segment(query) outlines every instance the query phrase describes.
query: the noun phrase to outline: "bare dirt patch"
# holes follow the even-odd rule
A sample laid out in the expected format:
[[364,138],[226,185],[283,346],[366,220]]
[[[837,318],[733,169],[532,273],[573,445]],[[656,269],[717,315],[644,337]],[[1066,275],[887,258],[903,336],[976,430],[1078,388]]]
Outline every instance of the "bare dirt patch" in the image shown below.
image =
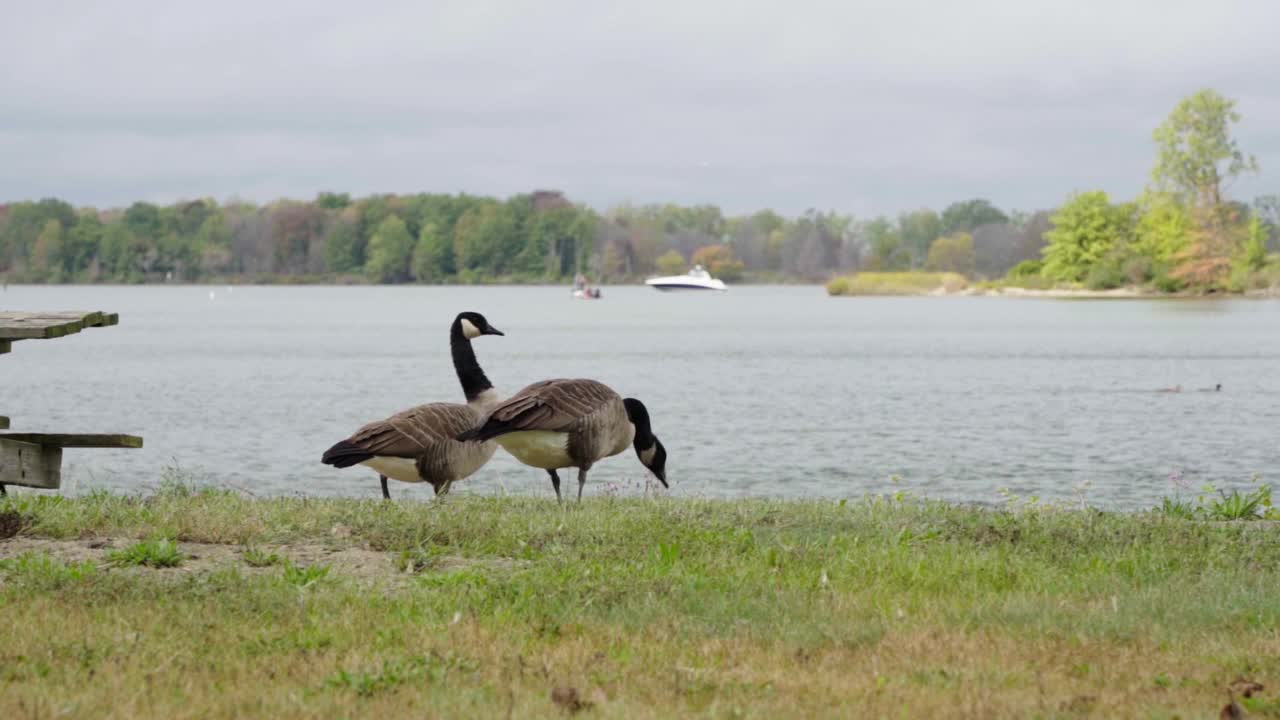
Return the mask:
[[[286,561],[299,565],[326,565],[332,575],[344,576],[363,581],[401,581],[426,572],[446,572],[469,567],[482,566],[508,569],[516,565],[517,561],[502,558],[478,559],[449,556],[434,557],[428,568],[402,562],[398,553],[384,552],[358,548],[333,548],[315,544],[255,545],[261,553],[278,555],[280,561],[274,565],[255,567],[245,561],[244,546],[190,542],[178,542],[179,549],[186,557],[180,566],[148,571],[176,574],[194,574],[235,567],[249,574],[276,573],[280,571],[279,565]],[[69,540],[19,536],[0,541],[0,559],[8,559],[27,553],[36,553],[55,557],[66,562],[90,562],[105,566],[111,564],[107,553],[127,547],[138,541],[134,538],[96,538]]]

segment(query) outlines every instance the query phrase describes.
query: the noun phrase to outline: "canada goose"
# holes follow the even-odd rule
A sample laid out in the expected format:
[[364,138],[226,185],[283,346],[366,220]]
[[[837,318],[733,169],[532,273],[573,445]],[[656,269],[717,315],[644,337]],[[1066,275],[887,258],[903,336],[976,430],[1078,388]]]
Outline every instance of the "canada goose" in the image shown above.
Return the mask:
[[622,398],[608,386],[591,379],[552,379],[529,385],[492,410],[482,425],[458,435],[460,441],[495,441],[524,464],[547,470],[559,500],[561,495],[558,468],[577,467],[580,500],[587,473],[596,461],[623,452],[630,443],[643,464],[668,488],[665,476],[666,450],[651,430],[649,415],[644,405],[635,398]]
[[451,483],[467,477],[486,463],[497,449],[494,443],[468,444],[453,440],[456,435],[476,427],[499,402],[499,397],[478,363],[471,345],[471,340],[482,335],[504,335],[477,312],[463,312],[456,317],[450,328],[450,341],[453,363],[466,398],[467,404],[435,403],[420,405],[363,426],[350,437],[335,444],[323,454],[322,463],[340,468],[361,464],[371,467],[379,473],[383,497],[389,499],[387,477],[406,482],[429,482],[436,494],[447,493]]

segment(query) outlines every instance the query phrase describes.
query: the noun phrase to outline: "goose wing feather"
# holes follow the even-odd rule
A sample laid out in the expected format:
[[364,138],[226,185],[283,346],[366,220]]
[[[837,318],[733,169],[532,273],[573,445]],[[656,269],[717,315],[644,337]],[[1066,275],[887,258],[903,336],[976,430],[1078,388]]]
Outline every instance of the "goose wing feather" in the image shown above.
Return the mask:
[[602,383],[588,379],[556,379],[542,381],[528,386],[494,409],[474,435],[486,439],[510,432],[525,431],[542,431],[567,432],[576,429],[582,421],[606,408],[614,402],[621,402],[618,394]]
[[451,403],[431,403],[410,408],[385,419],[367,424],[350,437],[348,442],[374,455],[398,457],[415,458],[436,443],[452,439],[459,434],[475,427],[480,419],[477,413],[467,405]]

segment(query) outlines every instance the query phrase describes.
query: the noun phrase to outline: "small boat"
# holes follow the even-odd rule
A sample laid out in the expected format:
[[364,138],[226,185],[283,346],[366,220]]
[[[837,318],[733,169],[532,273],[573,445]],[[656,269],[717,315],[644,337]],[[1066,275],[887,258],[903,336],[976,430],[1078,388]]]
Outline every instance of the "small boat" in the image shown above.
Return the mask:
[[695,290],[726,291],[727,287],[721,280],[713,278],[701,265],[696,265],[687,274],[659,277],[647,279],[645,284],[660,291],[683,290]]
[[592,288],[587,282],[585,276],[578,274],[575,278],[572,297],[576,299],[601,299],[601,292],[599,288]]

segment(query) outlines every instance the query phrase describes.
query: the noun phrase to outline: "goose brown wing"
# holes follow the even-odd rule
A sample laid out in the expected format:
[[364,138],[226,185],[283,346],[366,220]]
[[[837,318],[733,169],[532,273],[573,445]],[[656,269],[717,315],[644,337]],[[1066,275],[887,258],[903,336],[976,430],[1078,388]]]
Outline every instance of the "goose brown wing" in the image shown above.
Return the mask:
[[459,434],[475,427],[480,419],[475,411],[466,405],[450,403],[431,403],[408,409],[385,419],[367,424],[350,437],[347,442],[372,455],[415,458],[433,444],[452,439]]
[[510,432],[527,431],[551,431],[564,432],[572,430],[585,418],[607,406],[611,401],[620,400],[618,394],[602,383],[588,379],[557,379],[541,381],[528,386],[491,411],[484,424],[475,430],[464,434],[460,439],[477,440],[488,440]]

